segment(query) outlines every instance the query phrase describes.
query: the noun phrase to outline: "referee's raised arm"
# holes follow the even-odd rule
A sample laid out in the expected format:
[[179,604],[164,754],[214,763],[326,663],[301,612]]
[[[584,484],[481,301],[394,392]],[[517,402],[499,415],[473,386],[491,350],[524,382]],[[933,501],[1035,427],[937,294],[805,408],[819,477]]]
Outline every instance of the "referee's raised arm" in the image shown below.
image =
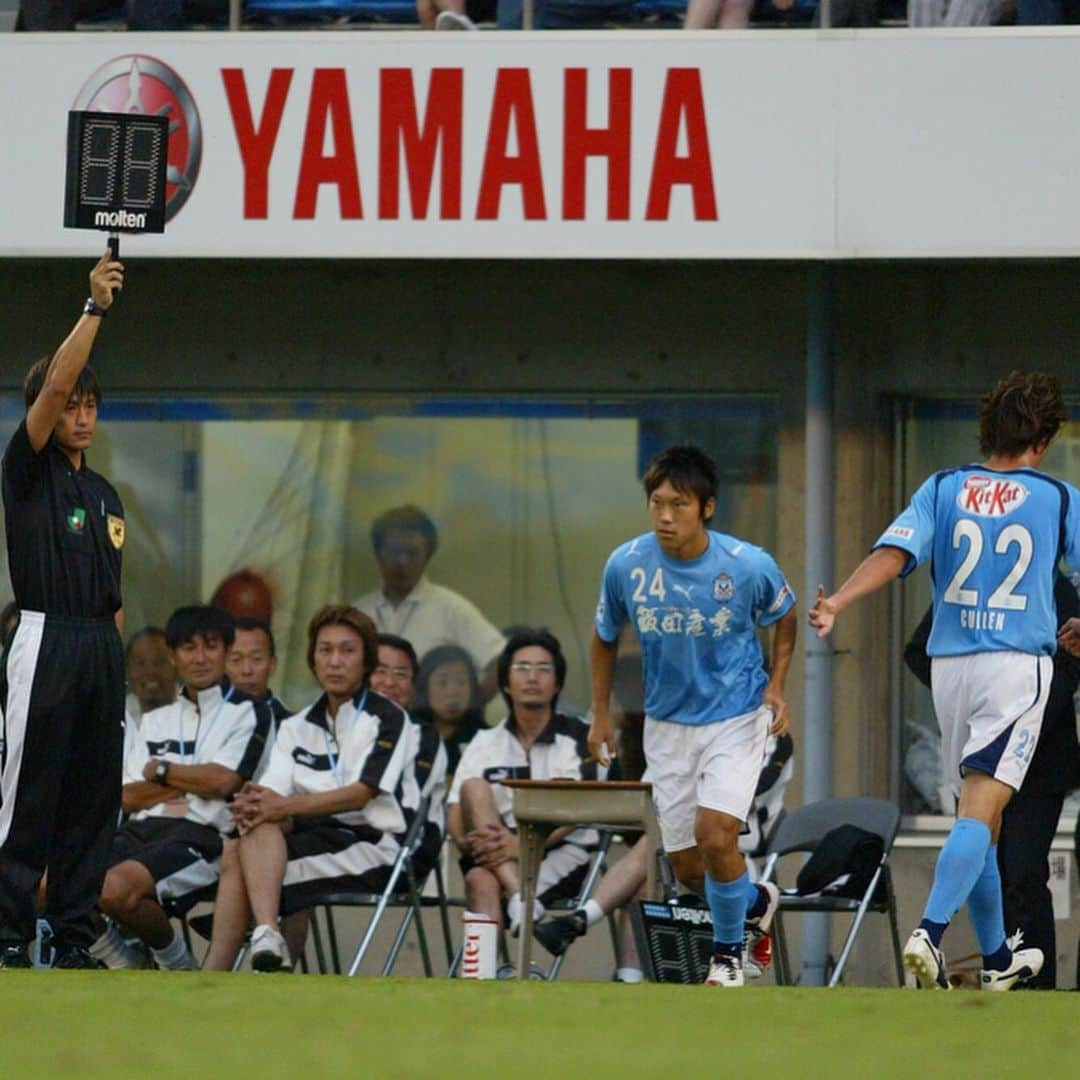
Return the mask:
[[22,383],[27,415],[10,436],[0,461],[0,496],[3,500],[8,569],[19,615],[0,664],[0,711],[5,729],[0,764],[0,969],[30,966],[29,946],[36,932],[38,886],[47,868],[48,882],[44,915],[52,928],[57,968],[93,968],[100,965],[89,950],[100,933],[93,914],[108,863],[120,802],[125,684],[123,647],[119,633],[123,601],[121,583],[126,526],[122,501],[110,481],[92,468],[86,457],[97,428],[101,389],[88,359],[103,318],[123,280],[123,266],[105,255],[90,273],[91,293],[76,324],[54,354],[31,365]]
[[84,306],[83,313],[67,337],[55,352],[47,370],[42,390],[28,410],[26,418],[27,434],[33,450],[39,453],[48,442],[74,390],[79,377],[86,365],[103,318],[113,302],[115,292],[123,288],[123,264],[112,259],[107,249],[90,273],[91,294]]

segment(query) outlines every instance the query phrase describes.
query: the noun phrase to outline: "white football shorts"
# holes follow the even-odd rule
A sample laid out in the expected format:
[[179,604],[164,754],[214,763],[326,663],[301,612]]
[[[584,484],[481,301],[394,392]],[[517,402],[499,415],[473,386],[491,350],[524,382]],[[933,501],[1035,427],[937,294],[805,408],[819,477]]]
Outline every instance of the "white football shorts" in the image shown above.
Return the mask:
[[763,706],[755,711],[706,725],[690,725],[645,718],[643,741],[649,779],[652,783],[664,849],[670,853],[695,847],[695,820],[698,807],[725,813],[745,822],[750,811],[764,761],[767,738],[773,715],[772,710]]
[[969,770],[984,773],[1019,791],[1037,744],[1052,677],[1053,663],[1050,657],[1010,651],[997,651],[958,656],[932,658],[931,680],[934,705],[942,735],[944,780],[958,796],[962,778]]

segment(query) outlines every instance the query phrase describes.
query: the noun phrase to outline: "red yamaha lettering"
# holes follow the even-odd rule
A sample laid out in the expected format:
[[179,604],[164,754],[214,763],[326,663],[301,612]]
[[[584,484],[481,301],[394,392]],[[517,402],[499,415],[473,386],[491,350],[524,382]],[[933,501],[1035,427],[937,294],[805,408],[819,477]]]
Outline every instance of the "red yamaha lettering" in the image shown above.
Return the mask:
[[[362,218],[361,193],[349,99],[344,68],[314,70],[293,214],[294,219],[314,219],[319,188],[324,184],[338,187],[340,215],[343,219]],[[328,123],[332,132],[334,148],[331,154],[323,154]]]
[[432,70],[423,124],[419,120],[412,73],[409,69],[386,69],[380,72],[380,124],[379,219],[396,219],[399,215],[399,174],[402,152],[404,156],[413,219],[427,218],[436,157],[441,144],[440,197],[439,219],[453,220],[461,218],[463,69]]
[[[371,74],[338,68],[314,68],[306,97],[292,90],[294,68],[272,68],[264,85],[238,68],[221,68],[221,79],[243,175],[243,217],[251,221],[269,218],[271,182],[280,192],[283,178],[270,170],[296,169],[292,217],[299,221],[335,215],[342,220],[362,219],[361,168],[377,179],[377,219],[400,220],[404,188],[412,221],[460,221],[471,209],[474,221],[547,221],[552,200],[562,221],[670,221],[673,195],[682,215],[688,212],[676,193],[684,189],[694,221],[719,220],[702,75],[697,68],[670,68],[663,75],[663,87],[645,86],[630,68],[497,69],[489,90],[466,84],[467,68],[431,68],[423,95],[424,74],[419,69],[388,67]],[[607,173],[603,204],[595,196],[589,213],[588,160],[600,159]],[[634,110],[653,116],[655,96],[660,99],[655,131],[641,130]],[[324,185],[336,189],[336,197],[318,203]],[[1002,492],[994,513],[1008,506],[1008,492]],[[520,198],[503,199],[507,187],[519,189]],[[559,191],[547,188],[553,177],[562,178]],[[437,176],[438,199],[431,199]],[[471,147],[472,165],[464,155]]]
[[244,171],[244,217],[248,219],[265,219],[268,215],[268,176],[270,163],[277,138],[293,73],[293,69],[273,69],[268,83],[259,124],[255,125],[244,74],[241,69],[223,69],[221,73]]

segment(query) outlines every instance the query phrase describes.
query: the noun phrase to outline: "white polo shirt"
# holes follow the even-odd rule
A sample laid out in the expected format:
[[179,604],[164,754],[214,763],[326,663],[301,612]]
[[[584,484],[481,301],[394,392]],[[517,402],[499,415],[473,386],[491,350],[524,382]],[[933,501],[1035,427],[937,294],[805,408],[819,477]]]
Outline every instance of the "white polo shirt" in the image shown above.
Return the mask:
[[451,644],[460,646],[467,651],[480,673],[501,652],[506,640],[473,603],[460,594],[446,587],[432,583],[425,576],[400,604],[394,605],[379,589],[362,596],[353,605],[372,618],[379,632],[397,635],[411,642],[419,658],[437,646]]
[[[136,736],[126,746],[123,783],[142,781],[144,768],[151,758],[187,765],[217,764],[237,772],[246,782],[256,776],[268,757],[272,718],[269,707],[224,681],[198,692],[194,701],[183,691],[173,703],[143,714]],[[187,792],[185,820],[214,827],[224,834],[233,832],[232,818],[223,799],[205,799]],[[131,815],[136,818],[174,816],[170,805],[159,804]]]
[[[506,779],[560,780],[603,780],[607,778],[607,769],[590,759],[587,742],[588,725],[579,718],[557,713],[527,751],[519,741],[514,718],[508,717],[494,727],[479,731],[464,749],[447,801],[448,805],[459,804],[461,787],[467,779],[481,778],[489,782],[497,811],[506,827],[516,831],[512,790],[499,782]],[[596,830],[577,829],[566,840],[586,847],[597,842]]]
[[328,718],[326,695],[280,724],[268,767],[260,782],[283,796],[325,794],[359,781],[377,792],[362,809],[331,815],[346,825],[367,825],[383,833],[401,834],[405,828],[405,817],[395,794],[413,744],[412,723],[402,708],[374,691],[364,689],[350,702],[342,703],[333,719]]

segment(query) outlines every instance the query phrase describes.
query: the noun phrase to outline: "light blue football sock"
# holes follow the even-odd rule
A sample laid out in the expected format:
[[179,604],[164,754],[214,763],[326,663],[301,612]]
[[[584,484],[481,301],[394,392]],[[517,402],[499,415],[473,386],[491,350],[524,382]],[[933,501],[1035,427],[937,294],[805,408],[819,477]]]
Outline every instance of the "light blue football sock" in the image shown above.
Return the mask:
[[705,880],[705,893],[712,917],[714,929],[714,940],[717,944],[732,945],[738,943],[741,948],[749,894],[749,881],[748,876],[745,871],[741,876],[729,882],[717,882],[707,873]]
[[1000,959],[1000,952],[1006,937],[1004,922],[1002,889],[997,858],[997,845],[992,844],[988,847],[982,871],[967,900],[969,916],[977,937],[982,954],[986,957]]
[[938,857],[932,888],[924,912],[924,920],[939,924],[948,924],[970,895],[984,869],[991,838],[990,829],[983,823],[973,818],[959,818],[953,827]]

